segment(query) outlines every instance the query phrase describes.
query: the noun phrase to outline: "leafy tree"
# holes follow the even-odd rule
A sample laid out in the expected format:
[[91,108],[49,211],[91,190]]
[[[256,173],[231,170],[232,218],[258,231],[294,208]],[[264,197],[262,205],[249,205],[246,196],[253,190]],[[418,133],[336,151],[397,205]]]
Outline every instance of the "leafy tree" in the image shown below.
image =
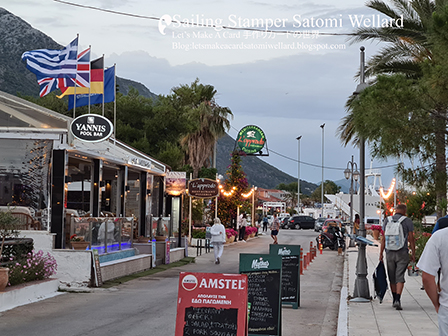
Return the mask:
[[[408,181],[418,185],[434,182],[438,203],[446,201],[447,178],[446,173],[446,110],[448,106],[445,93],[448,86],[448,71],[439,71],[445,68],[447,51],[445,22],[447,0],[432,1],[428,0],[391,0],[392,6],[383,1],[374,0],[367,3],[367,6],[393,19],[403,16],[403,27],[374,27],[357,29],[353,42],[372,40],[386,43],[385,47],[368,61],[366,69],[366,76],[378,76],[371,82],[371,87],[362,92],[359,99],[349,98],[347,105],[348,113],[338,129],[341,140],[346,144],[350,142],[357,143],[360,134],[369,142],[373,155],[381,158],[406,156],[413,160],[416,155],[423,168],[418,171],[402,171],[403,175]],[[433,18],[440,18],[439,22]]]
[[222,107],[217,104],[215,100],[215,96],[217,92],[212,85],[207,85],[199,84],[199,78],[189,85],[183,85],[173,88],[173,98],[182,102],[182,107],[185,111],[187,119],[190,127],[181,140],[186,152],[186,162],[192,166],[193,170],[193,178],[197,177],[200,169],[204,166],[209,167],[211,162],[207,163],[213,151],[214,145],[218,138],[224,135],[226,131],[230,128],[230,122],[228,118],[232,116],[232,112],[226,107]]
[[[328,180],[327,179],[324,183],[324,194],[335,194],[339,192],[340,192],[341,187],[337,185],[336,184],[335,182]],[[313,192],[310,198],[315,201],[319,202],[321,199],[321,185],[323,184],[320,184],[317,189]]]
[[[223,224],[229,226],[233,219],[236,223],[237,211],[237,207],[241,206],[244,208],[249,209],[251,205],[249,200],[241,195],[249,191],[248,181],[245,174],[241,166],[241,157],[239,151],[234,151],[231,155],[231,163],[226,173],[226,179],[223,184],[223,191],[231,194],[226,195],[221,191],[218,201],[218,216]],[[214,212],[214,204],[212,207]]]

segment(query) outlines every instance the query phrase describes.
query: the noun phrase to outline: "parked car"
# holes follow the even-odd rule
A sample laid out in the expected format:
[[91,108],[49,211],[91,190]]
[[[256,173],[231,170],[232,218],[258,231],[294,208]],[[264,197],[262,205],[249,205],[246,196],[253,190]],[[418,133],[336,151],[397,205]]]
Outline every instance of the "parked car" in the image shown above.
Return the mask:
[[314,228],[315,220],[314,218],[309,216],[303,215],[297,215],[292,217],[289,221],[288,228],[293,229],[312,229]]
[[290,218],[289,217],[285,217],[285,219],[284,217],[282,221],[281,219],[281,228],[284,229],[288,229],[289,227],[288,228]]
[[322,232],[326,233],[328,230],[329,226],[338,226],[341,230],[342,228],[342,223],[340,219],[326,218],[322,226]]
[[326,219],[327,218],[320,217],[315,220],[314,231],[318,232],[322,230],[322,228],[323,224]]

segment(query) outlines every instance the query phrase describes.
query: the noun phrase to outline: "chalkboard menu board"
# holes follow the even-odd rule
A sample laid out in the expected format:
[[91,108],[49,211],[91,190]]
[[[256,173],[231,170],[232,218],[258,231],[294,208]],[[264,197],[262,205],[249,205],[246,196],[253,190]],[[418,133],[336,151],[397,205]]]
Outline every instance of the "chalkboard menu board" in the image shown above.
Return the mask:
[[184,317],[185,324],[183,328],[183,335],[187,336],[194,335],[221,335],[236,336],[238,327],[238,309],[234,308],[226,309],[223,308],[219,309],[211,307],[210,308],[198,307],[189,307],[185,309],[185,319]]
[[240,273],[248,275],[248,309],[249,313],[248,322],[248,335],[274,335],[276,336],[281,335],[281,295],[282,261],[280,256],[264,254],[240,254]]
[[179,279],[179,288],[175,336],[206,335],[246,336],[247,326],[247,276],[238,274],[194,273],[189,273],[181,272]]
[[281,296],[283,304],[291,304],[296,310],[300,305],[300,245],[270,245],[270,254],[275,255],[280,255],[282,258],[282,275]]

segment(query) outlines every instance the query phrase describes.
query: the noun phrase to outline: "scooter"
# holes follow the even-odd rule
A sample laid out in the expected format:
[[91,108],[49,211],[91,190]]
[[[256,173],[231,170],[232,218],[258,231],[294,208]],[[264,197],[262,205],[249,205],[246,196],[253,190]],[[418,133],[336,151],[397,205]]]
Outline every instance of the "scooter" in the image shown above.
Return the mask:
[[329,229],[329,231],[325,233],[321,233],[316,239],[316,240],[319,245],[319,239],[322,244],[322,247],[325,248],[327,247],[332,250],[336,250],[340,248],[344,251],[346,246],[345,240],[344,236],[341,231],[337,229],[332,229],[334,230]]

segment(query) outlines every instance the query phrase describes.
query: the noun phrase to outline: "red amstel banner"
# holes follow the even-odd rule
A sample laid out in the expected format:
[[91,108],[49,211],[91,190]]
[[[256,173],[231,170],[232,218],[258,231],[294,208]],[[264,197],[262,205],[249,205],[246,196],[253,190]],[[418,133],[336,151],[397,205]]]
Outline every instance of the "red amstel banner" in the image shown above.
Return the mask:
[[179,285],[175,336],[208,335],[245,336],[247,328],[247,275],[243,274],[192,273],[185,272],[181,272],[179,278]]

